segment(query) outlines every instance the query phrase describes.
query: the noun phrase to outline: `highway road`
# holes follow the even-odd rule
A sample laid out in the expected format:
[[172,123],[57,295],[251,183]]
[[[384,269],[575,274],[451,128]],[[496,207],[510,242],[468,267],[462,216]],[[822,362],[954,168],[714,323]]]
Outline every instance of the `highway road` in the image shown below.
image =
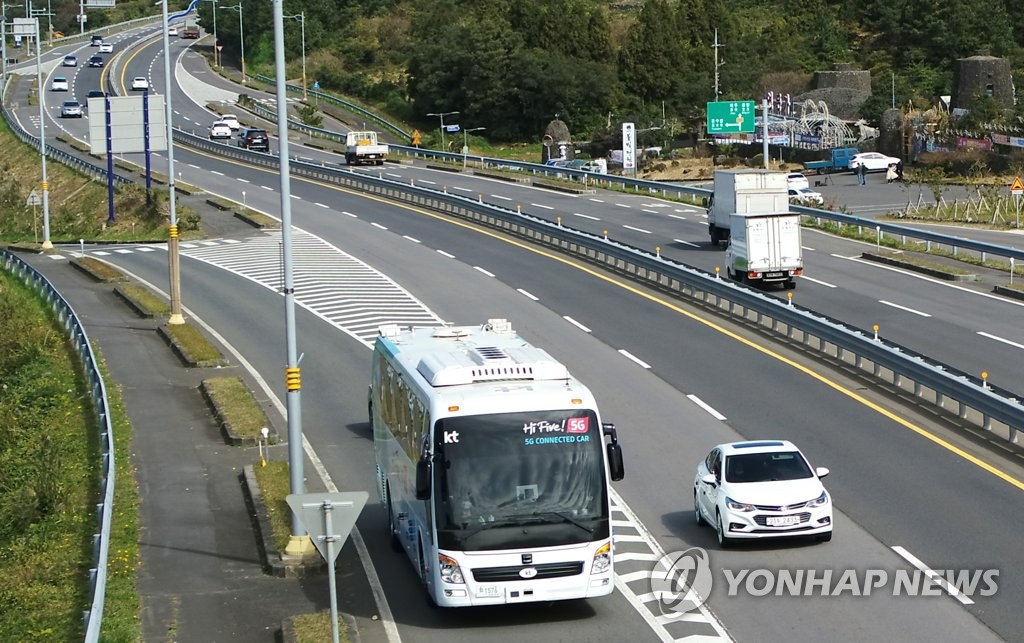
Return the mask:
[[[724,576],[719,573],[708,604],[733,637],[742,641],[808,639],[875,640],[895,636],[903,640],[1014,640],[1024,625],[1018,606],[1024,594],[1014,533],[1021,516],[1020,464],[955,434],[935,421],[791,352],[685,306],[599,276],[563,260],[434,215],[295,180],[295,221],[312,249],[322,240],[327,250],[303,254],[310,258],[299,294],[306,436],[340,488],[373,488],[372,451],[366,428],[365,399],[369,354],[348,320],[333,318],[309,294],[342,250],[383,272],[440,318],[466,324],[504,315],[528,339],[550,350],[597,392],[605,420],[617,422],[627,455],[627,478],[615,487],[629,513],[621,532],[649,533],[657,548],[673,552],[695,546],[709,548],[714,569],[909,569],[893,547],[904,547],[933,569],[1001,569],[998,594],[965,606],[948,595],[894,599],[887,595],[796,598],[726,594]],[[695,464],[713,444],[727,440],[778,436],[796,440],[816,463],[834,470],[826,482],[839,508],[836,540],[824,546],[793,543],[718,551],[711,531],[693,526],[690,482]],[[532,639],[590,640],[596,638],[653,640],[716,632],[706,619],[659,621],[649,601],[633,606],[629,595],[643,595],[642,581],[627,582],[614,597],[589,603],[450,613],[426,609],[409,565],[386,549],[382,514],[374,496],[360,521],[404,640],[434,640],[440,635],[466,641],[525,635]],[[993,335],[1024,343],[1013,327],[1011,305],[837,256],[855,255],[846,242],[808,236],[808,265],[836,288],[805,281],[797,288],[800,303],[809,294],[833,297],[839,310],[867,319],[889,313],[880,323],[912,338],[944,345],[973,339],[958,314],[990,322]],[[260,257],[276,262],[274,239],[256,232],[219,245],[184,248],[183,295],[191,314],[206,321],[241,351],[268,382],[279,382],[285,352],[267,339],[282,336],[281,298],[257,282],[268,272]],[[464,189],[481,188],[539,211],[598,216],[597,226],[620,222],[687,241],[672,249],[714,263],[716,252],[705,249],[699,212],[637,196],[570,197],[474,179]],[[249,207],[277,212],[276,176],[184,151],[175,153],[186,181],[226,195],[247,189]],[[157,285],[166,281],[166,257],[161,249],[121,249],[103,256]],[[1008,475],[999,477],[914,430],[940,435]],[[952,356],[963,360],[997,358],[1010,346],[986,351],[980,341]],[[951,292],[964,299],[927,318],[904,310],[947,300]],[[438,182],[470,179],[389,166],[388,173],[416,172]],[[618,233],[652,241],[655,233],[624,229]],[[896,308],[877,301],[913,293]],[[619,566],[621,575],[641,563]]]

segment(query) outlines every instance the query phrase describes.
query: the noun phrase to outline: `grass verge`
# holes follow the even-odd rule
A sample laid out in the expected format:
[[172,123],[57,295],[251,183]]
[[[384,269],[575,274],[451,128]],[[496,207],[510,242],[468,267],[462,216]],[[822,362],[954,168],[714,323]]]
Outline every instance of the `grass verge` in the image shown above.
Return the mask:
[[270,421],[240,377],[223,376],[204,379],[202,383],[207,393],[216,406],[223,422],[229,425],[233,434],[240,438],[253,440],[261,436],[261,429],[268,426]]
[[263,467],[258,466],[254,467],[255,476],[268,512],[268,516],[272,530],[272,538],[278,552],[285,550],[291,535],[291,527],[290,523],[291,515],[286,499],[290,492],[289,467],[286,461],[270,461]]
[[184,324],[167,324],[163,327],[168,335],[184,350],[191,359],[198,363],[221,360],[222,356],[218,349],[193,325],[186,323]]
[[[88,569],[92,564],[92,540],[96,527],[95,503],[100,499],[100,463],[97,420],[78,359],[48,307],[31,291],[5,273],[0,273],[0,439],[5,447],[0,452],[0,599],[5,615],[0,620],[0,641],[83,639],[82,611],[89,608]],[[138,604],[134,582],[137,563],[137,499],[128,456],[130,428],[116,391],[108,391],[115,430],[117,474],[113,536],[103,631],[105,641],[135,641],[139,639]]]
[[148,316],[156,317],[165,316],[170,313],[170,307],[168,303],[156,295],[148,288],[135,283],[125,283],[118,288],[128,297]]
[[[292,618],[296,643],[319,643],[332,640],[332,628],[330,614],[330,610],[314,613],[299,615]],[[339,616],[339,643],[348,643],[349,639],[345,621]]]

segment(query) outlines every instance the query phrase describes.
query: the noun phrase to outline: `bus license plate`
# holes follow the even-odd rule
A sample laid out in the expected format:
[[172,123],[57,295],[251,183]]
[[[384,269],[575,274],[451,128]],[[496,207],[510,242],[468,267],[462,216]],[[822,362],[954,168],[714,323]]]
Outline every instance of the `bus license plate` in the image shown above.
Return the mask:
[[798,525],[800,521],[800,517],[796,515],[790,516],[768,517],[766,522],[768,526],[773,526],[777,527]]
[[496,585],[485,585],[476,587],[476,594],[478,597],[489,598],[498,598],[502,596],[501,588]]

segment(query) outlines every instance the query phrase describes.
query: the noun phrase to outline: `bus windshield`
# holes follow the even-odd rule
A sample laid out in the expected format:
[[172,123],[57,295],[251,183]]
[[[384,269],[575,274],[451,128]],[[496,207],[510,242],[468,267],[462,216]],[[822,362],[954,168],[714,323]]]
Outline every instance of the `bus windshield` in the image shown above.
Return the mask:
[[609,536],[606,483],[603,462],[601,429],[592,410],[567,410],[522,412],[446,418],[435,425],[435,505],[439,548],[466,551],[552,546],[592,541]]

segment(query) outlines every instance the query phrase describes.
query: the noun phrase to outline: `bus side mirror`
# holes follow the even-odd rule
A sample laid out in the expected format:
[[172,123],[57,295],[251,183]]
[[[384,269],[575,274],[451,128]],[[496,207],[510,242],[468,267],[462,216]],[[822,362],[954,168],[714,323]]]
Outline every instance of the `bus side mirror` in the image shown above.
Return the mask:
[[612,481],[618,481],[624,478],[624,467],[621,447],[618,443],[617,438],[617,432],[614,424],[608,423],[602,423],[602,434],[610,439],[610,443],[606,445],[607,458],[609,466],[609,472]]
[[711,200],[707,197],[703,197],[702,200],[702,205],[705,209],[710,207],[711,203]]
[[624,469],[621,445],[617,443],[613,443],[606,446],[610,475],[612,481],[619,481],[623,479],[624,475]]
[[415,496],[417,500],[429,500],[431,495],[430,488],[431,466],[429,456],[418,460],[416,467],[416,483]]

